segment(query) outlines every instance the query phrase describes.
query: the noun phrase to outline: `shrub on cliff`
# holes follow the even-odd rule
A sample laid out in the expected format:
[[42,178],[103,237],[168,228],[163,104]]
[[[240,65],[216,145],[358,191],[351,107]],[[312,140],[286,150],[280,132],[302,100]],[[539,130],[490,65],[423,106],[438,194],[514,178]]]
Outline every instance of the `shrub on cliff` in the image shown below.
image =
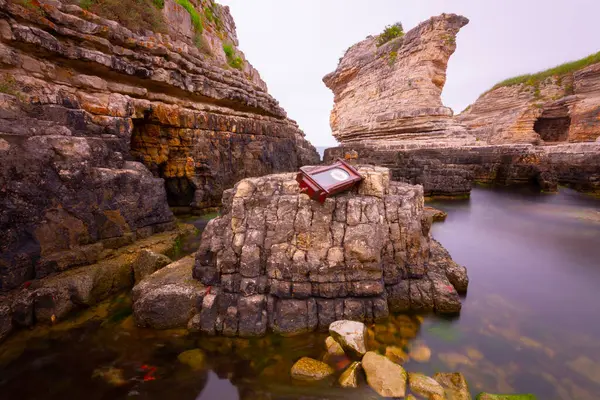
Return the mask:
[[162,17],[161,10],[164,5],[164,0],[69,0],[73,4],[77,4],[82,8],[100,16],[108,19],[116,21],[127,28],[138,33],[144,30],[150,30],[156,32],[166,32],[166,27]]
[[203,27],[200,15],[195,8],[190,2],[189,0],[174,0],[181,6],[187,10],[190,15],[192,23],[194,27],[196,33],[202,33]]
[[394,23],[396,24],[386,26],[383,32],[378,36],[377,41],[377,45],[378,47],[386,43],[395,38],[404,36],[404,32],[402,24],[400,22]]
[[241,57],[237,56],[234,48],[233,45],[229,44],[223,44],[223,50],[226,56],[227,60],[229,66],[236,69],[241,70],[243,66],[243,60]]

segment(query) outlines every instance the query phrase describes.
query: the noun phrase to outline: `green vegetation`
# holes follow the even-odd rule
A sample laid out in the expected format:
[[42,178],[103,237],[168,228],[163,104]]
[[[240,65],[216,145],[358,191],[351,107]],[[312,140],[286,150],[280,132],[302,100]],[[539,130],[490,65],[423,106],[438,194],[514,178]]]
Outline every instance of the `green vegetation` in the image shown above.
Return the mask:
[[200,15],[195,8],[190,2],[189,0],[174,0],[181,6],[187,10],[190,15],[194,28],[197,33],[202,33],[203,27]]
[[519,84],[526,84],[531,86],[535,86],[549,77],[556,76],[560,77],[586,67],[593,64],[600,62],[600,52],[598,52],[579,60],[570,62],[542,71],[532,74],[527,74],[507,79],[493,86],[491,90],[507,86],[511,86]]
[[381,34],[377,37],[377,47],[378,47],[386,43],[395,38],[404,36],[404,32],[402,24],[399,22],[392,25],[388,25]]
[[236,55],[235,49],[234,49],[233,45],[224,43],[223,46],[223,50],[226,56],[227,60],[229,66],[236,69],[241,70],[244,64],[244,62],[242,58]]
[[[127,28],[138,33],[144,30],[150,30],[156,32],[166,32],[166,27],[160,10],[164,7],[164,0],[67,0],[72,4],[78,5],[82,8],[102,17],[116,21]],[[27,2],[32,0],[23,0]]]
[[397,58],[397,53],[396,51],[392,51],[391,53],[390,51],[388,63],[391,67],[394,64]]
[[18,98],[22,97],[20,93],[18,84],[12,75],[8,74],[4,74],[0,79],[0,93],[8,94],[9,95],[15,96]]

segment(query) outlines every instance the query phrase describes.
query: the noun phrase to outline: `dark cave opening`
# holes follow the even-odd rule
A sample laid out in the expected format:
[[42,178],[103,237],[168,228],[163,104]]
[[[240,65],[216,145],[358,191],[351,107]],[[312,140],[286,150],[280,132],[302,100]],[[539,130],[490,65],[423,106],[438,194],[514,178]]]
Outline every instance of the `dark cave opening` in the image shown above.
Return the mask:
[[534,131],[540,135],[540,138],[546,142],[559,142],[566,141],[568,138],[571,119],[568,113],[568,109],[565,107],[560,109],[549,112],[545,112],[538,118],[534,124]]
[[146,118],[141,118],[133,119],[133,129],[130,144],[130,153],[135,160],[143,163],[151,172],[156,177],[163,178],[166,192],[168,205],[171,207],[188,207],[193,203],[196,188],[193,182],[186,177],[175,177],[166,173],[170,166],[177,164],[177,155],[175,150],[169,147],[168,134],[165,130],[167,128],[152,122],[147,114]]

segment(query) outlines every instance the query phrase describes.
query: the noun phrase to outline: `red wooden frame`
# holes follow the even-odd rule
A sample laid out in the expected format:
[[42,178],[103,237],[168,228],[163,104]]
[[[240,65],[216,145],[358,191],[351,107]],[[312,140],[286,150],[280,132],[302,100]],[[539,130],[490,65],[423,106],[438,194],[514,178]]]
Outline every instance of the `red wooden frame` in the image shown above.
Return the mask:
[[[296,181],[298,182],[302,192],[308,194],[312,199],[323,203],[328,196],[336,194],[343,191],[348,190],[363,179],[356,169],[341,159],[338,159],[335,163],[325,166],[309,168],[310,167],[301,167],[299,172],[296,177]],[[343,169],[351,177],[334,185],[326,187],[321,186],[312,176],[335,168]]]

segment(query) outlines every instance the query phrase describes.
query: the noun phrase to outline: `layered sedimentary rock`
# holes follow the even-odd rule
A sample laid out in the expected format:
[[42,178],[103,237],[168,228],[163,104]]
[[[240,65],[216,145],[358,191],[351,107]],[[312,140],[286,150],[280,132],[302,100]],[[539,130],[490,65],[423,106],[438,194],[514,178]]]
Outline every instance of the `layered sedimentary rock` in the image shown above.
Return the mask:
[[[201,208],[217,206],[223,190],[245,176],[297,169],[300,164],[317,162],[318,155],[295,124],[267,92],[263,81],[237,48],[235,26],[227,9],[208,1],[192,1],[204,24],[203,30],[193,22],[189,12],[172,0],[166,0],[162,10],[151,8],[160,2],[148,1],[143,12],[152,12],[157,31],[140,28],[133,30],[74,5],[54,0],[28,1],[0,0],[0,255],[0,291],[12,289],[26,281],[76,266],[94,263],[112,249],[175,226],[168,205]],[[144,22],[144,17],[126,19],[139,12],[138,3],[122,6],[123,21]],[[111,10],[120,3],[100,4],[92,1],[84,4],[99,13]]]
[[495,88],[485,93],[464,112],[457,117],[477,138],[492,143],[519,143],[552,144],[558,142],[594,142],[600,135],[600,62],[582,69],[565,74],[549,77],[539,82],[534,81]]
[[345,158],[350,162],[371,163],[390,168],[393,180],[423,185],[425,196],[468,196],[474,183],[507,185],[531,184],[545,191],[555,191],[560,183],[580,191],[600,194],[600,144],[596,143],[563,144],[552,146],[535,146],[530,144],[458,146],[444,143],[430,146],[399,147],[384,144],[378,145],[355,144],[326,149],[324,160],[328,162],[340,158]]
[[[536,83],[526,83],[495,89],[484,95],[466,112],[456,118],[442,106],[440,98],[448,59],[456,48],[455,35],[468,20],[455,15],[441,15],[422,23],[402,37],[376,48],[376,38],[371,37],[349,49],[335,72],[323,79],[335,94],[331,122],[332,130],[341,145],[325,151],[324,161],[329,162],[340,157],[350,162],[375,164],[390,168],[393,180],[423,185],[426,196],[457,196],[468,195],[474,182],[508,185],[534,183],[544,190],[556,190],[558,184],[569,185],[579,190],[600,193],[600,143],[567,143],[596,140],[599,134],[600,90],[600,63],[575,72]],[[386,52],[398,49],[391,57],[385,58]]]
[[342,58],[336,70],[322,79],[334,94],[334,106],[330,119],[334,137],[343,144],[374,140],[423,139],[427,138],[436,139],[450,135],[456,137],[464,135],[464,128],[453,119],[453,111],[442,104],[441,93],[446,81],[446,70],[449,59],[456,49],[456,36],[460,29],[469,22],[467,18],[453,14],[442,14],[420,24],[401,37],[396,38],[378,47],[378,36],[372,36],[350,47]]
[[268,329],[281,334],[291,334],[327,328],[331,322],[341,319],[372,321],[386,317],[390,311],[433,311],[441,313],[454,313],[460,310],[459,292],[466,291],[468,281],[465,269],[452,261],[446,251],[429,236],[431,218],[423,215],[423,193],[421,187],[390,181],[389,169],[374,167],[358,167],[364,179],[357,189],[328,199],[321,205],[300,192],[294,174],[281,174],[243,180],[224,193],[222,216],[211,221],[203,234],[194,269],[194,276],[210,288],[198,308],[198,313],[190,322],[190,328],[212,334],[251,336],[264,334]]

